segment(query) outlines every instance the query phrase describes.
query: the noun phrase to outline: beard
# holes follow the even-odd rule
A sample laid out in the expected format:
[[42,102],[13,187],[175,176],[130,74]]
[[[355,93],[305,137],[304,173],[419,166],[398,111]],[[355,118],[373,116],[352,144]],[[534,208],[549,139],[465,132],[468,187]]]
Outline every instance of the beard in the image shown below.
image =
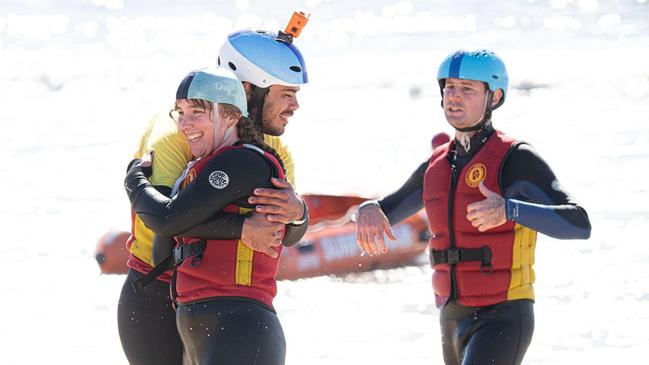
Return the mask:
[[284,128],[273,125],[271,120],[264,119],[262,122],[262,129],[263,133],[268,135],[275,136],[281,136],[284,132]]
[[[263,133],[268,135],[275,136],[281,136],[284,132],[284,125],[280,118],[281,112],[276,111],[273,103],[271,102],[265,101],[263,109],[262,120],[262,129]],[[273,121],[277,120],[280,119],[277,124],[273,124]]]

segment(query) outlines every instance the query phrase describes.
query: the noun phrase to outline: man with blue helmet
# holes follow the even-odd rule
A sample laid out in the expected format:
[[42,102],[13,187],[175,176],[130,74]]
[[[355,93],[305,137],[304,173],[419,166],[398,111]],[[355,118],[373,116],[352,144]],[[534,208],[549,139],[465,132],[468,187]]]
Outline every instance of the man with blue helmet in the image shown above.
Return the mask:
[[431,236],[429,244],[431,265],[434,269],[432,280],[437,305],[440,309],[440,321],[445,364],[520,364],[531,340],[534,326],[533,304],[534,254],[537,231],[558,239],[587,239],[590,235],[591,226],[585,210],[568,195],[544,160],[526,143],[519,142],[492,127],[491,113],[503,104],[507,95],[508,75],[503,61],[490,50],[458,51],[446,57],[439,67],[437,78],[439,82],[445,119],[455,130],[455,139],[437,148],[430,159],[423,163],[399,190],[379,201],[372,201],[362,204],[357,213],[357,239],[360,249],[374,256],[387,252],[383,234],[394,240],[390,226],[425,207],[428,217]]
[[[304,228],[308,225],[308,213],[305,205],[293,189],[293,162],[287,148],[279,139],[289,119],[299,107],[296,94],[300,86],[308,81],[305,65],[299,50],[292,44],[292,38],[288,35],[244,31],[230,34],[218,59],[228,59],[227,67],[234,72],[240,81],[244,81],[248,110],[256,128],[264,132],[264,142],[277,151],[286,169],[286,180],[273,178],[274,189],[270,187],[261,187],[254,192],[259,196],[249,198],[249,202],[256,205],[255,212],[248,216],[225,213],[219,214],[190,230],[197,237],[217,239],[239,239],[255,251],[269,252],[276,241],[276,226],[266,223],[287,224]],[[147,227],[137,214],[133,214],[132,234],[128,242],[130,257],[128,262],[129,272],[122,290],[118,307],[118,327],[123,348],[130,364],[178,364],[182,363],[183,347],[176,327],[175,316],[168,293],[170,278],[169,274],[164,274],[139,291],[132,290],[133,284],[140,282],[153,269],[153,231]],[[152,120],[144,134],[135,157],[141,157],[150,151],[155,151],[150,181],[162,193],[169,196],[176,180],[181,174],[192,157],[190,145],[174,121],[165,112],[158,115]],[[256,45],[253,51],[237,40],[245,38]],[[197,134],[192,136],[198,144],[206,135]]]

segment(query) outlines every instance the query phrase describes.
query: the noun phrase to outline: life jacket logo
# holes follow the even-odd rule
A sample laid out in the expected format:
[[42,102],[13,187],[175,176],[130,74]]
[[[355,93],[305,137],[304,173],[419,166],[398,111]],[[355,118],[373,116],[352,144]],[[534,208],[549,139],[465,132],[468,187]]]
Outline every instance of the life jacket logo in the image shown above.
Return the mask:
[[196,172],[192,167],[185,178],[180,185],[180,189],[178,190],[181,190],[185,188],[195,179],[196,175]]
[[213,171],[209,176],[209,182],[214,188],[219,189],[223,189],[228,186],[229,182],[229,177],[224,171],[216,170],[218,171]]
[[485,165],[479,163],[475,164],[469,168],[466,174],[465,180],[467,185],[474,188],[478,187],[480,182],[485,180],[486,176],[486,169]]

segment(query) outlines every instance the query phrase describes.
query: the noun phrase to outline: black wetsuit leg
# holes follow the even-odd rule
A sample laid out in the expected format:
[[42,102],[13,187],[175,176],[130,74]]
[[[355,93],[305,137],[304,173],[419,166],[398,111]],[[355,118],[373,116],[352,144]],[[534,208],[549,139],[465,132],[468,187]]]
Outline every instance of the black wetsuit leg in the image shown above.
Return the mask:
[[286,343],[281,325],[277,316],[270,308],[254,300],[231,298],[221,298],[197,303],[180,305],[177,310],[177,317],[178,329],[186,350],[186,357],[184,365],[222,364],[233,365],[283,365],[285,360]]
[[455,300],[450,300],[441,310],[440,322],[442,337],[444,360],[447,365],[473,365],[484,364],[515,365],[520,364],[531,341],[534,328],[533,302],[529,300],[518,300],[505,302],[486,307],[466,307],[461,305]]
[[130,365],[178,365],[182,364],[183,348],[177,329],[175,313],[169,297],[169,284],[155,279],[140,292],[135,292],[130,284],[144,275],[130,268],[122,289],[118,306],[118,328],[122,346]]

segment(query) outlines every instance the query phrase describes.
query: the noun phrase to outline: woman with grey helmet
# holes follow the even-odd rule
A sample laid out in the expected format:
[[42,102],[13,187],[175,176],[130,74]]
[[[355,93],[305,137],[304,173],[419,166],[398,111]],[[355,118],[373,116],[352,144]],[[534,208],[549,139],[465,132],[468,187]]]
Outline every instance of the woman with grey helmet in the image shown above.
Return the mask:
[[[192,228],[180,225],[173,230],[171,226],[166,226],[168,234],[191,234],[198,237],[218,239],[239,239],[253,249],[261,252],[268,251],[274,229],[264,223],[287,224],[305,230],[309,220],[306,208],[293,189],[293,164],[291,156],[286,147],[278,138],[289,119],[298,107],[296,92],[302,84],[307,83],[306,69],[301,54],[289,39],[278,44],[277,35],[248,31],[232,33],[227,39],[228,53],[220,52],[220,60],[227,56],[230,62],[236,61],[239,66],[235,72],[240,81],[245,80],[246,89],[257,87],[265,92],[263,99],[252,100],[251,93],[247,94],[248,106],[253,112],[251,117],[255,117],[254,127],[264,132],[264,142],[277,151],[286,169],[287,180],[273,179],[273,186],[258,188],[260,196],[250,197],[250,202],[256,205],[256,211],[248,216],[223,212]],[[153,268],[153,233],[137,214],[133,214],[133,227],[132,236],[129,240],[129,272],[122,290],[118,307],[118,319],[120,338],[130,364],[181,364],[183,348],[175,323],[175,313],[168,294],[170,275],[165,273],[138,291],[133,290]],[[177,129],[176,124],[165,112],[156,117],[150,124],[142,139],[137,157],[151,150],[155,150],[151,180],[158,190],[169,197],[174,183],[191,157],[189,145],[182,134]],[[253,50],[246,48],[247,42],[256,42]]]
[[445,119],[456,131],[454,139],[436,149],[429,160],[422,164],[400,189],[381,200],[363,203],[357,213],[357,240],[360,248],[371,255],[379,255],[388,251],[382,235],[393,237],[390,226],[425,207],[432,236],[429,243],[431,265],[434,270],[432,279],[436,302],[440,312],[440,323],[445,364],[520,364],[531,341],[534,327],[534,254],[537,232],[559,239],[587,239],[592,229],[586,212],[561,186],[551,169],[530,145],[515,140],[493,127],[491,117],[493,111],[504,103],[508,85],[508,75],[501,58],[491,51],[456,51],[444,59],[439,68],[438,77]]
[[[271,178],[284,178],[284,169],[274,151],[264,144],[262,134],[247,117],[245,92],[240,81],[228,70],[220,68],[195,71],[188,74],[178,87],[173,115],[186,138],[195,158],[178,181],[171,198],[167,197],[156,190],[147,178],[141,160],[134,160],[125,180],[125,187],[134,210],[150,228],[165,235],[183,228],[195,226],[221,211],[244,216],[255,208],[247,201],[257,187],[271,188]],[[176,304],[176,322],[185,352],[183,364],[283,364],[285,355],[285,342],[282,329],[272,303],[277,290],[275,282],[282,246],[295,244],[305,232],[305,225],[291,230],[292,224],[277,224],[272,236],[271,249],[264,253],[253,250],[238,239],[207,239],[198,235],[179,234],[176,238],[178,244],[168,255],[174,266],[171,290]],[[160,241],[154,240],[154,260],[159,249]]]

